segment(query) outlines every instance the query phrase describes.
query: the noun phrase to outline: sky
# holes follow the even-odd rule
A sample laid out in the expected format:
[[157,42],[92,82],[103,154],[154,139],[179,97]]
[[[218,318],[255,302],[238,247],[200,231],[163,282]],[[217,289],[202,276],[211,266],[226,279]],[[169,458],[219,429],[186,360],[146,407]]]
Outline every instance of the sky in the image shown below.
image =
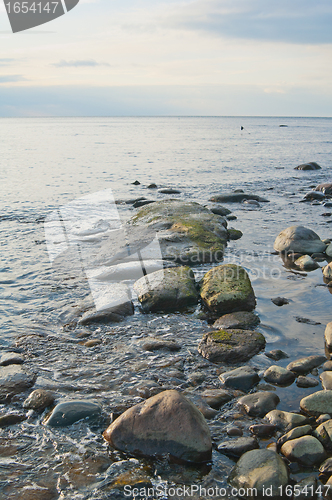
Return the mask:
[[186,0],[80,0],[78,5],[62,17],[41,26],[19,33],[12,33],[3,1],[0,5],[0,117],[35,116],[164,116],[173,115],[208,116],[332,116],[332,0]]

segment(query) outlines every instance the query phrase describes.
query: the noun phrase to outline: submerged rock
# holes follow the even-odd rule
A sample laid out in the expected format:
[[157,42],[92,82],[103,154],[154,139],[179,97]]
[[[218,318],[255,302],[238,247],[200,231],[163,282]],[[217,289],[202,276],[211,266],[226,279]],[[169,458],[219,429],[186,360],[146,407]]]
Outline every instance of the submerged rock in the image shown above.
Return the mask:
[[157,233],[158,241],[163,259],[174,261],[182,265],[222,261],[225,246],[228,240],[227,223],[226,219],[218,215],[213,214],[210,210],[197,203],[185,202],[173,199],[156,202],[143,208],[126,224],[129,235],[134,228],[139,244],[139,234],[142,233],[142,239],[146,231]]
[[90,420],[99,418],[101,415],[101,407],[99,404],[84,400],[74,400],[60,403],[56,406],[49,417],[44,421],[45,424],[52,427],[57,427],[68,426],[80,420],[88,418]]
[[280,401],[279,397],[275,393],[266,391],[261,391],[245,396],[241,397],[238,401],[239,405],[244,407],[249,416],[256,417],[263,417],[270,411],[274,410],[277,406]]
[[20,354],[13,352],[7,352],[3,354],[2,353],[0,360],[0,366],[6,366],[10,365],[17,364],[19,365],[24,363],[24,359],[23,358]]
[[247,392],[255,385],[259,382],[260,378],[257,372],[251,367],[247,366],[243,366],[227,372],[222,373],[219,377],[224,386],[228,388],[233,389],[241,390]]
[[288,482],[288,474],[286,465],[280,456],[275,451],[264,449],[247,451],[240,459],[232,471],[229,480],[230,484],[238,489],[244,488],[245,492],[249,488],[256,488],[257,492],[257,498],[261,499],[266,498],[266,490],[272,493],[271,497],[280,498],[280,487],[284,488]]
[[313,436],[306,436],[308,435],[287,441],[283,444],[281,448],[281,452],[288,460],[297,462],[305,466],[312,466],[323,461],[326,455],[324,448],[320,441]]
[[234,192],[232,193],[227,193],[211,197],[209,201],[217,203],[240,203],[244,201],[245,200],[254,200],[258,202],[268,202],[270,201],[257,195],[252,194],[248,194],[241,192]]
[[213,325],[213,328],[222,329],[245,329],[245,330],[253,328],[260,323],[260,319],[255,313],[246,311],[237,312],[226,314],[217,319]]
[[316,162],[310,162],[308,163],[302,164],[294,168],[294,169],[299,170],[316,170],[321,169],[321,165],[320,167]]
[[137,294],[144,312],[173,311],[197,304],[198,300],[198,293],[195,284],[195,278],[192,270],[188,267],[176,267],[178,268],[163,269],[147,275],[135,282],[134,289]]
[[332,390],[321,390],[323,391],[318,391],[304,398],[300,402],[300,406],[302,410],[310,415],[317,417],[321,415],[326,413],[331,414],[332,412]]
[[281,297],[275,297],[277,298],[272,298],[271,300],[276,306],[281,307],[281,306],[289,304],[289,300],[287,298]]
[[201,412],[187,399],[175,390],[169,390],[161,393],[133,407],[126,411],[110,425],[103,435],[106,440],[114,447],[128,453],[147,456],[158,456],[168,454],[184,461],[200,463],[210,460],[212,451],[212,444],[208,426]]
[[304,376],[298,376],[297,380],[296,381],[296,385],[301,388],[304,388],[315,387],[320,384],[319,383],[318,380],[312,377]]
[[278,361],[281,359],[289,358],[289,355],[283,351],[279,349],[275,349],[265,353],[265,355],[269,358],[275,360],[273,361]]
[[310,255],[317,252],[325,252],[326,244],[322,242],[318,235],[313,231],[303,226],[291,226],[281,232],[277,237],[274,244],[274,249],[281,253],[293,252]]
[[225,264],[212,269],[205,274],[201,282],[201,288],[200,292],[203,301],[209,310],[216,314],[221,314],[239,311],[252,311],[256,305],[255,295],[247,272],[240,266],[233,264]]
[[0,402],[4,401],[11,398],[11,397],[24,391],[35,384],[36,377],[34,374],[24,371],[20,365],[13,364],[11,365],[0,367]]
[[23,408],[28,409],[39,410],[43,410],[49,406],[53,404],[55,398],[54,394],[49,391],[42,389],[35,389],[23,403]]
[[[123,321],[125,317],[134,314],[134,307],[132,302],[128,295],[123,301],[117,305],[114,305],[114,296],[111,300],[112,305],[105,305],[105,307],[100,308],[92,307],[87,310],[78,321],[79,324],[84,325],[95,323],[100,323],[119,322]],[[127,294],[127,286],[122,287],[120,282],[120,287],[123,288],[125,294]]]
[[250,330],[231,329],[227,330],[221,330],[206,333],[203,338],[198,347],[198,352],[205,358],[213,362],[219,362],[230,363],[243,362],[248,360],[252,357],[260,352],[265,346],[265,338],[261,333]]

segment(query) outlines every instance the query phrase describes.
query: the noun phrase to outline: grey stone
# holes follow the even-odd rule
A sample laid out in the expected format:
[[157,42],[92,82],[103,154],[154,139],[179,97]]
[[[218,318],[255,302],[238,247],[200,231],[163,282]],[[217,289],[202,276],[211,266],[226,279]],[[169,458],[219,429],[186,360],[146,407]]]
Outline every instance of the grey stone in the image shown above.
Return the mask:
[[180,310],[190,306],[196,305],[198,301],[198,293],[195,284],[195,278],[191,268],[183,266],[174,268],[159,270],[141,278],[134,283],[134,289],[137,294],[143,310],[145,312],[172,311]]
[[232,192],[234,193],[225,193],[220,195],[216,195],[212,197],[211,197],[209,201],[216,203],[241,203],[245,200],[254,200],[260,202],[268,202],[270,201],[257,195],[243,193],[237,192],[238,193]]
[[332,361],[330,360],[326,361],[322,366],[322,369],[325,371],[332,371]]
[[329,264],[323,267],[322,268],[323,275],[326,280],[332,280],[332,262],[329,263]]
[[281,448],[281,452],[285,457],[291,461],[297,462],[305,466],[312,466],[316,464],[321,462],[326,456],[324,448],[320,441],[313,436],[303,436],[296,439],[291,440],[284,443]]
[[221,374],[219,377],[224,386],[231,389],[238,389],[244,391],[248,391],[255,385],[259,382],[260,378],[256,371],[252,368],[248,366],[243,366],[230,371]]
[[265,371],[263,376],[266,382],[276,385],[289,385],[293,383],[296,377],[294,373],[284,368],[277,365],[272,365]]
[[326,246],[315,232],[302,226],[291,226],[281,232],[276,239],[274,245],[274,249],[279,252],[296,252],[310,255],[313,253],[325,251]]
[[243,406],[248,415],[254,417],[263,417],[270,411],[274,410],[280,401],[279,397],[275,393],[264,391],[258,392],[248,395],[241,397],[238,401],[239,406]]
[[217,410],[222,406],[228,402],[234,397],[232,394],[225,390],[216,389],[213,389],[209,390],[205,390],[201,395],[202,399],[211,407]]
[[321,381],[323,389],[328,390],[332,390],[332,371],[323,371],[325,372],[321,373],[319,377]]
[[231,210],[219,204],[212,203],[208,203],[210,204],[205,205],[211,212],[217,215],[224,216],[231,214]]
[[328,349],[328,350],[332,350],[332,322],[329,322],[326,327],[324,337],[325,335],[325,342]]
[[331,419],[331,415],[329,414],[324,414],[320,415],[316,420],[316,422],[319,426],[322,422],[323,423]]
[[255,295],[247,272],[240,266],[233,264],[225,264],[213,268],[205,274],[201,282],[201,287],[200,291],[201,297],[207,308],[215,314],[222,314],[240,311],[252,311],[256,305]]
[[326,195],[332,195],[332,183],[322,183],[324,184],[319,184],[315,189],[315,191],[319,191],[325,194]]
[[234,425],[230,425],[227,429],[226,431],[228,436],[233,437],[242,437],[243,435],[243,431],[241,428]]
[[84,325],[95,323],[100,323],[119,322],[123,321],[125,317],[134,314],[134,307],[132,302],[128,299],[124,303],[114,306],[114,305],[97,310],[97,309],[93,307],[87,310],[78,321],[79,324]]
[[149,337],[140,341],[139,343],[144,350],[147,351],[153,351],[165,349],[171,351],[177,351],[181,349],[181,346],[177,342],[173,340],[169,340],[160,338]]
[[236,240],[240,239],[243,235],[243,233],[239,230],[233,228],[229,228],[228,231],[228,238],[231,240]]
[[304,196],[303,201],[315,201],[313,200],[321,201],[325,199],[325,197],[324,193],[316,191],[310,191]]
[[99,418],[101,415],[101,407],[99,404],[84,400],[73,400],[60,403],[56,406],[49,417],[47,417],[43,424],[53,427],[57,427],[68,426],[80,420],[85,419],[93,420]]
[[277,298],[272,298],[271,300],[276,306],[281,307],[281,306],[289,304],[289,300],[287,298],[281,297],[275,297]]
[[34,385],[36,379],[35,375],[23,370],[21,366],[13,364],[15,365],[11,365],[0,367],[0,402],[10,399],[13,395],[18,394],[24,391],[30,387]]
[[327,256],[331,258],[332,256],[332,244],[330,243],[327,247],[325,252]]
[[213,328],[220,329],[243,329],[247,330],[256,327],[260,323],[260,319],[255,313],[247,311],[240,311],[226,314],[217,319],[213,325]]
[[296,381],[296,385],[301,388],[304,388],[315,387],[320,384],[319,383],[318,380],[312,377],[304,376],[298,376],[297,380]]
[[209,429],[203,416],[193,403],[176,391],[170,390],[161,393],[127,410],[111,424],[103,434],[104,438],[114,447],[128,453],[149,456],[158,456],[168,454],[185,461],[198,463],[210,460],[212,452],[212,443]]
[[305,374],[309,372],[313,369],[318,367],[323,364],[326,360],[325,356],[316,355],[312,355],[312,356],[301,358],[292,362],[287,365],[287,369],[297,374]]
[[320,267],[319,264],[308,255],[305,255],[295,260],[294,264],[300,269],[304,271],[309,271],[317,269]]
[[249,427],[250,432],[258,437],[265,438],[271,437],[276,431],[277,429],[275,425],[269,424],[255,424]]
[[206,333],[203,338],[198,347],[198,352],[205,358],[213,362],[234,363],[247,361],[262,350],[265,346],[265,337],[259,332],[248,330],[221,330]]
[[239,457],[245,453],[251,450],[258,449],[259,447],[258,443],[256,439],[252,437],[240,437],[236,439],[226,440],[220,443],[217,448],[219,452],[226,455],[230,457]]
[[308,424],[298,427],[297,427],[291,430],[287,433],[282,436],[278,439],[277,443],[279,447],[283,445],[286,441],[294,439],[307,435],[311,434],[312,430],[312,427]]
[[295,427],[307,424],[307,419],[305,416],[298,414],[284,411],[280,410],[273,410],[267,413],[265,417],[271,424],[276,426],[278,430],[286,433]]
[[327,413],[332,414],[332,390],[324,390],[322,391],[318,391],[304,398],[300,402],[300,406],[303,411],[313,416],[318,417],[322,414]]
[[6,366],[14,364],[22,364],[24,363],[24,359],[23,358],[20,354],[12,352],[7,352],[3,354],[2,353],[0,360],[0,366]]
[[310,500],[317,500],[318,496],[316,492],[317,492],[317,481],[316,477],[312,476],[308,477],[306,477],[301,480],[297,482],[297,485],[298,489],[296,493],[300,492],[296,497],[297,500],[308,500],[308,499],[310,495]]
[[328,458],[320,465],[319,470],[319,472],[324,475],[326,475],[331,478],[332,474],[332,458]]
[[330,419],[322,423],[317,427],[315,431],[315,435],[319,438],[320,437],[323,441],[327,436],[331,442],[332,436],[332,419]]
[[281,359],[289,358],[289,355],[283,351],[279,349],[275,349],[265,353],[265,355],[269,358],[275,360],[273,361],[278,361]]
[[240,459],[232,471],[229,480],[230,484],[238,489],[243,488],[246,490],[249,488],[257,488],[257,498],[266,498],[266,489],[271,487],[273,496],[278,498],[280,491],[280,485],[283,489],[288,483],[288,474],[286,465],[280,456],[274,451],[266,449],[247,451]]
[[42,410],[53,404],[55,398],[54,394],[49,391],[42,389],[36,389],[30,394],[28,398],[24,401],[23,406],[25,409]]
[[294,169],[299,170],[316,170],[321,169],[321,165],[320,167],[316,162],[310,162],[308,163],[302,164],[294,168]]

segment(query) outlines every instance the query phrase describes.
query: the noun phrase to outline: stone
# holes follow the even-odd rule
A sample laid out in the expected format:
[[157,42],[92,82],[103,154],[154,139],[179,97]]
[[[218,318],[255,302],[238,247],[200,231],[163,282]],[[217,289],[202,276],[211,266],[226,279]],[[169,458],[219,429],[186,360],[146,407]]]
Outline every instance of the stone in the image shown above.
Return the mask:
[[286,298],[281,297],[277,297],[272,299],[271,300],[276,306],[281,307],[281,306],[289,304],[289,300]]
[[325,372],[321,373],[319,377],[322,384],[323,389],[326,390],[332,390],[332,371],[323,371]]
[[30,394],[23,404],[23,408],[28,409],[39,410],[43,410],[48,407],[52,405],[55,399],[54,394],[49,391],[42,389],[36,389]]
[[45,419],[44,422],[45,425],[53,427],[60,427],[67,426],[71,425],[76,422],[83,419],[95,420],[101,417],[101,406],[97,403],[85,400],[73,400],[71,401],[67,401],[60,403],[55,407],[50,416]]
[[291,226],[281,232],[277,237],[274,244],[274,249],[280,253],[295,252],[311,255],[313,253],[325,251],[326,246],[315,232],[303,226]]
[[226,431],[228,436],[233,437],[242,437],[243,435],[243,430],[239,427],[232,425],[230,425],[227,429]]
[[329,414],[323,414],[319,416],[316,420],[317,425],[321,425],[320,424],[325,422],[331,419],[331,415]]
[[328,458],[320,465],[319,470],[320,474],[330,477],[332,476],[332,458]]
[[325,356],[317,355],[312,355],[312,356],[301,358],[292,362],[287,365],[287,370],[289,370],[297,374],[305,374],[311,371],[311,370],[320,366],[326,361],[326,357]]
[[332,256],[332,244],[330,243],[327,247],[325,252],[327,256],[331,258]]
[[324,184],[319,184],[315,189],[315,191],[319,191],[325,194],[326,195],[332,195],[332,183],[322,183]]
[[277,429],[275,425],[269,424],[255,424],[249,427],[249,431],[256,436],[262,438],[267,438],[271,437],[275,433]]
[[228,236],[230,240],[236,240],[240,239],[243,235],[243,233],[239,230],[237,230],[233,228],[229,228],[228,231]]
[[146,351],[152,351],[161,350],[165,349],[171,351],[179,351],[181,348],[180,344],[173,340],[169,340],[160,338],[158,338],[149,337],[144,339],[139,342],[140,346]]
[[243,454],[233,469],[229,478],[229,483],[237,489],[244,488],[244,492],[249,488],[256,488],[257,492],[257,498],[266,498],[266,492],[267,488],[271,489],[272,496],[280,499],[280,486],[283,490],[288,483],[288,473],[286,465],[280,456],[274,451],[266,449],[259,449],[249,451]]
[[[174,199],[170,199],[153,203],[142,208],[133,216],[127,224],[128,233],[136,235],[137,245],[141,247],[146,237],[151,242],[156,235],[158,239],[158,252],[160,251],[163,259],[172,261],[182,265],[195,265],[210,262],[220,262],[223,258],[224,249],[228,241],[227,221],[224,217],[214,214],[207,208],[195,202],[186,202]],[[144,254],[148,246],[145,242]]]
[[332,322],[329,322],[326,327],[325,330],[324,336],[325,338],[325,342],[328,349],[328,350],[332,350]]
[[266,199],[257,195],[252,194],[248,194],[241,192],[234,192],[232,193],[226,193],[219,195],[212,196],[209,201],[216,203],[241,203],[245,200],[254,200],[258,202],[268,202],[270,201]]
[[104,438],[115,448],[130,454],[149,456],[159,456],[167,454],[187,462],[199,463],[211,460],[212,446],[210,432],[204,417],[194,404],[175,390],[167,390],[127,410],[111,424],[103,434]]
[[294,264],[301,270],[305,271],[309,271],[317,269],[320,267],[318,263],[308,255],[304,255],[296,260],[295,260]]
[[252,311],[256,305],[256,301],[254,292],[248,275],[243,267],[233,264],[226,264],[213,268],[205,274],[201,282],[200,292],[202,300],[209,310],[216,314],[220,315],[233,312],[242,311]]
[[159,187],[154,183],[152,183],[148,185],[147,188],[150,189],[156,189]]
[[310,162],[308,163],[302,164],[294,168],[294,169],[299,170],[317,170],[322,168],[315,162]]
[[201,395],[202,398],[206,403],[208,405],[214,409],[219,410],[220,406],[221,407],[235,397],[232,394],[225,390],[217,389],[212,389],[210,390],[205,390]]
[[307,419],[305,416],[298,414],[284,411],[280,410],[272,410],[264,416],[271,424],[276,426],[278,430],[286,433],[295,427],[307,424]]
[[96,346],[97,345],[103,344],[101,343],[103,342],[99,339],[91,339],[87,341],[82,344],[86,347],[87,347],[91,348]]
[[2,353],[0,360],[0,366],[6,366],[15,364],[19,364],[19,365],[24,363],[24,359],[23,358],[20,354],[13,352],[7,352],[3,354]]
[[287,386],[285,385],[290,385],[295,381],[296,375],[292,372],[284,368],[277,365],[272,365],[265,371],[263,377],[266,382],[276,385]]
[[238,401],[238,404],[243,407],[249,416],[256,417],[263,417],[270,411],[274,410],[277,406],[280,401],[279,397],[275,393],[266,391],[262,391],[241,397]]
[[304,197],[302,201],[321,201],[325,199],[325,195],[321,192],[313,191],[309,191]]
[[217,319],[213,325],[213,328],[220,329],[244,329],[246,330],[254,328],[260,323],[260,319],[255,313],[247,311],[240,311],[226,314]]
[[140,200],[142,201],[137,201],[134,203],[133,204],[133,208],[138,208],[148,205],[152,203],[155,203],[155,200]]
[[254,200],[244,200],[243,199],[242,204],[247,205],[249,205],[251,207],[260,207],[260,205],[258,201]]
[[332,280],[332,262],[330,262],[330,263],[323,267],[322,268],[323,276],[328,280]]
[[231,214],[231,210],[219,204],[216,204],[210,203],[204,206],[207,208],[213,213],[217,215],[224,216],[229,216],[227,215]]
[[[310,500],[317,500],[318,498],[317,481],[316,477],[312,476],[309,476],[304,478],[297,482],[297,486],[296,497],[297,500],[308,500],[308,499],[310,495]],[[295,492],[295,487],[294,490]]]
[[205,358],[213,362],[219,362],[230,363],[245,362],[261,351],[265,346],[265,338],[261,333],[250,330],[230,330],[221,330],[206,333],[203,338],[198,347],[198,352]]
[[300,406],[303,411],[313,416],[318,417],[322,414],[328,413],[331,414],[332,412],[332,390],[321,390],[323,391],[318,391],[314,393],[307,396],[300,401]]
[[313,436],[303,436],[292,440],[287,441],[283,444],[281,448],[281,452],[288,460],[297,462],[305,466],[312,466],[323,461],[326,455],[324,448],[320,441]]
[[134,283],[134,289],[138,296],[138,299],[144,312],[174,311],[196,305],[198,301],[198,293],[195,284],[195,278],[192,270],[186,266],[159,270],[141,278]]
[[[134,308],[133,304],[127,295],[127,289],[126,284],[123,291],[126,296],[121,304],[115,305],[106,306],[100,309],[96,309],[95,307],[89,308],[82,316],[79,320],[78,323],[82,325],[87,325],[93,323],[100,323],[119,322],[123,321],[125,317],[134,314]],[[114,296],[109,299],[113,302]],[[125,284],[119,284],[120,286]]]
[[20,393],[33,386],[37,377],[34,374],[24,371],[20,365],[13,364],[11,365],[0,367],[0,402],[3,402],[9,399],[13,396]]
[[332,441],[331,443],[332,435],[332,419],[331,419],[322,423],[316,428],[314,432],[315,436],[319,439],[329,452],[331,452],[332,450]]
[[232,389],[236,389],[241,390],[245,392],[249,391],[251,388],[259,382],[260,378],[256,371],[252,368],[248,366],[243,366],[227,372],[225,372],[219,375],[219,378],[225,387]]
[[259,447],[258,443],[256,439],[252,437],[240,437],[236,439],[226,440],[220,443],[217,448],[219,452],[226,455],[230,457],[239,457],[245,453],[251,450],[258,449]]
[[280,448],[286,441],[294,439],[307,435],[311,434],[312,431],[312,427],[308,424],[298,427],[297,427],[291,430],[287,433],[280,437],[277,442],[277,443]]
[[23,414],[11,413],[7,414],[0,414],[0,428],[4,428],[13,425],[15,425],[24,421],[27,420],[27,416]]
[[289,355],[283,351],[279,349],[275,349],[265,353],[265,357],[266,356],[269,358],[275,360],[273,361],[278,361],[281,359],[289,358]]
[[331,371],[332,369],[332,361],[330,360],[327,361],[322,365],[322,369],[325,371]]
[[312,377],[304,376],[299,376],[296,381],[296,385],[301,388],[306,388],[315,387],[320,384],[319,383],[318,380]]
[[165,194],[180,194],[181,192],[182,191],[172,188],[163,188],[158,190],[158,193]]

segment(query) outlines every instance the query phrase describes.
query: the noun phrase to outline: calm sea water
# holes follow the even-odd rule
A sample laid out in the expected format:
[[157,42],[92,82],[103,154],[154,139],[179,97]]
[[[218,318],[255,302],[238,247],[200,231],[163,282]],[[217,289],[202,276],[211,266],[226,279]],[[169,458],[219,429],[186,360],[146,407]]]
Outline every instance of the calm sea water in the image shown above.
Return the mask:
[[[332,295],[323,282],[321,269],[301,276],[284,267],[279,257],[271,255],[275,238],[282,229],[295,224],[302,224],[314,230],[323,238],[332,238],[332,217],[321,216],[328,211],[324,206],[299,202],[311,187],[323,182],[332,182],[332,119],[322,118],[64,118],[0,119],[1,162],[0,175],[0,220],[1,242],[0,269],[0,345],[3,350],[16,343],[30,357],[27,366],[38,373],[36,386],[56,390],[59,397],[96,397],[107,411],[114,411],[113,406],[135,396],[134,385],[154,376],[160,381],[163,370],[166,382],[170,364],[185,362],[187,374],[198,369],[200,358],[194,354],[195,362],[187,354],[194,353],[206,325],[193,315],[143,315],[138,312],[121,324],[95,328],[81,333],[100,337],[104,342],[92,350],[80,345],[77,333],[62,329],[72,308],[90,294],[86,280],[74,271],[65,279],[50,264],[45,240],[44,219],[54,210],[82,196],[111,188],[116,200],[123,200],[141,197],[158,200],[168,197],[146,188],[152,181],[160,187],[173,187],[181,190],[180,199],[206,203],[212,195],[239,188],[267,198],[271,201],[256,208],[235,204],[227,205],[238,218],[228,224],[244,232],[243,238],[228,245],[224,262],[239,262],[250,272],[257,299],[257,310],[262,322],[259,328],[268,341],[268,349],[280,348],[288,352],[292,359],[305,355],[324,352],[323,334],[326,323],[332,320]],[[92,486],[106,478],[102,474],[122,458],[109,457],[98,428],[94,433],[82,423],[64,430],[49,430],[32,419],[11,430],[11,447],[19,453],[7,451],[2,461],[1,492],[7,498],[30,498],[25,488],[36,481],[51,492],[47,498],[75,499],[112,498]],[[167,364],[161,355],[143,354],[134,342],[145,334],[173,336],[184,341],[187,348]],[[277,389],[281,399],[280,409],[297,410],[299,399],[314,389],[297,389],[295,385],[290,389]],[[233,464],[217,453],[213,473],[226,476]],[[322,166],[320,171],[304,172],[293,170],[296,165],[314,160]],[[126,219],[135,213],[130,205],[119,204],[120,217]],[[270,300],[277,296],[288,297],[290,305],[277,308]],[[261,354],[251,362],[262,369],[271,363]],[[206,368],[206,383],[216,384],[217,374]],[[299,323],[297,317],[304,317],[320,324],[316,325]],[[183,470],[163,473],[179,477],[190,472]],[[8,435],[0,429],[0,449],[4,438],[8,446]],[[194,270],[200,276],[209,266],[205,266]],[[43,489],[34,499],[46,499]],[[136,179],[142,184],[133,186]]]

